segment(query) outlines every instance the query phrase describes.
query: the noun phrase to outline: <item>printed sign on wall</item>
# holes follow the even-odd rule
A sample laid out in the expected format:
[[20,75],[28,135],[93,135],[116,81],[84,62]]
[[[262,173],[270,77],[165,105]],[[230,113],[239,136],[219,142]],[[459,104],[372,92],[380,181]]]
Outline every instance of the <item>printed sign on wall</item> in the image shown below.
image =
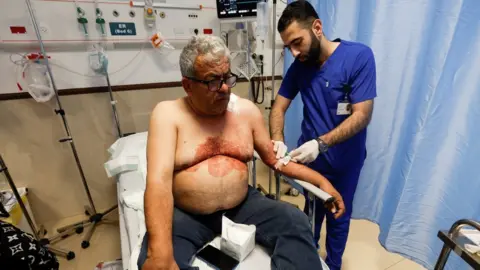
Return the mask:
[[109,23],[111,35],[114,36],[131,36],[136,35],[136,32],[135,23],[129,23],[111,22]]

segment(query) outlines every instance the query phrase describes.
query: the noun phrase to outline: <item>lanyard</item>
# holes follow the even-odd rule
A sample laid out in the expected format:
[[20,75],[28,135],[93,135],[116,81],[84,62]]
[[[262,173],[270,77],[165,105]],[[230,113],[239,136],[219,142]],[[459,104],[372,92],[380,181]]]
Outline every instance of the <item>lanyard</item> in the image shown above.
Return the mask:
[[344,100],[347,101],[349,100],[349,94],[351,93],[352,89],[352,87],[348,84],[343,84],[342,91],[344,94],[345,92]]

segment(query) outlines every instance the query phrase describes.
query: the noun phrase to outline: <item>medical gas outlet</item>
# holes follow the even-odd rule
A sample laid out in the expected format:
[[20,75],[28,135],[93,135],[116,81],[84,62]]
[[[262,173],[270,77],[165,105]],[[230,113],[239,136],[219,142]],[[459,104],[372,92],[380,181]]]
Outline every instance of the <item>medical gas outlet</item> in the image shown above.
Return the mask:
[[144,13],[145,22],[148,27],[151,28],[155,25],[156,19],[155,12],[154,14],[153,1],[151,0],[145,0]]
[[88,20],[85,16],[85,11],[79,7],[77,7],[77,22],[82,25],[82,26],[84,33],[85,36],[88,36],[88,32],[87,27]]
[[102,11],[98,8],[96,8],[96,22],[100,27],[102,36],[104,36],[106,35],[105,30],[105,20],[104,20]]

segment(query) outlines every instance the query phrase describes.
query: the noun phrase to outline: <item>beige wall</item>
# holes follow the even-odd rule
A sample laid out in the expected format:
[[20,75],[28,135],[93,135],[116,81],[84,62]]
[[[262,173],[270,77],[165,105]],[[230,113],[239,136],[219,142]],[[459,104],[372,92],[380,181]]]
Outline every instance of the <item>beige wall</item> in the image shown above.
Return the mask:
[[[29,197],[36,220],[42,223],[80,214],[84,212],[83,206],[88,203],[69,143],[59,143],[58,139],[64,138],[65,134],[61,118],[54,113],[55,103],[40,104],[31,99],[0,101],[0,151],[17,186],[29,188]],[[116,203],[116,188],[114,180],[107,178],[103,165],[108,159],[107,149],[116,140],[111,109],[107,93],[60,96],[82,166],[86,175],[97,210],[103,210]],[[184,96],[182,87],[160,89],[118,92],[114,93],[118,103],[119,116],[123,133],[147,131],[150,112],[158,102]],[[242,97],[248,98],[248,83],[241,83],[232,91]],[[265,105],[269,104],[270,92],[266,90]],[[7,188],[6,183],[1,175],[0,187]],[[266,118],[268,113],[260,106]],[[280,83],[276,81],[277,90]]]

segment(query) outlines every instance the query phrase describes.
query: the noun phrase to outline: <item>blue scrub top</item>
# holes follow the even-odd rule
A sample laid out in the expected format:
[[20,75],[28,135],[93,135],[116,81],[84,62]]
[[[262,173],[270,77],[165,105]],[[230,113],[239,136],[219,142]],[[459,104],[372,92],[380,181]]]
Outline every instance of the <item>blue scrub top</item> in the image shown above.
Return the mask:
[[[302,133],[298,141],[298,145],[327,133],[344,121],[350,115],[337,115],[338,102],[345,100],[346,95],[351,104],[353,104],[372,99],[376,97],[376,72],[374,56],[372,50],[364,44],[336,39],[340,44],[321,68],[306,65],[297,60],[291,65],[284,78],[278,94],[292,101],[300,91],[304,107],[303,112],[304,118],[301,125]],[[366,156],[366,128],[348,140],[331,147],[325,154],[322,154],[309,166],[321,172],[341,172],[349,168],[354,169],[362,166]]]

